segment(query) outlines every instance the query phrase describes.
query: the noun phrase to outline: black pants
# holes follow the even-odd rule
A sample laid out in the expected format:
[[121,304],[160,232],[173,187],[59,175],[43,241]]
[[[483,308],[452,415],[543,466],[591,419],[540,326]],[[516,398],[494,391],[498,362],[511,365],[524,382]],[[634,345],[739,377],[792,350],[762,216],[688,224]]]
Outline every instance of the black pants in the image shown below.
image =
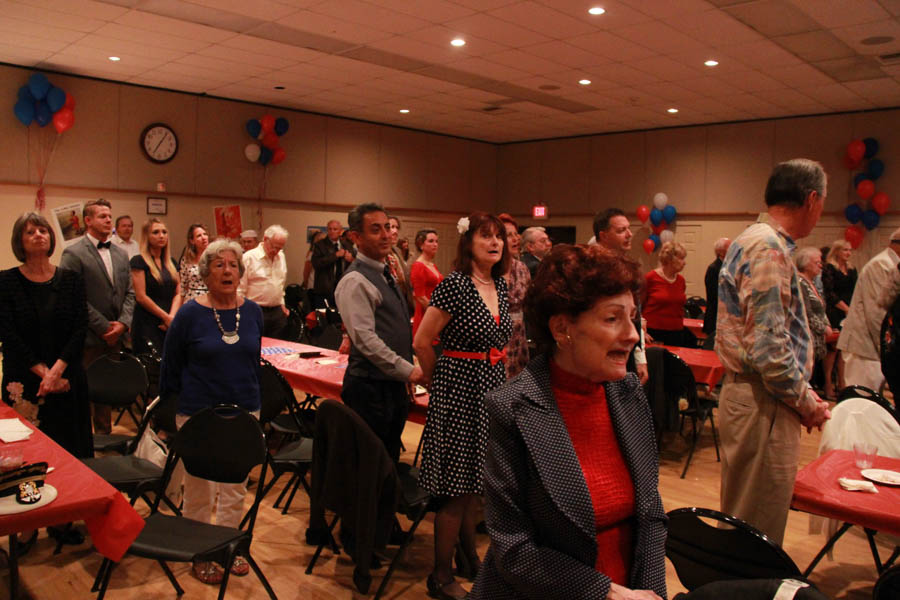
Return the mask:
[[280,339],[284,339],[287,326],[287,317],[280,305],[272,307],[262,307],[263,319],[263,336]]
[[369,379],[346,374],[344,378],[341,397],[344,403],[360,415],[382,442],[392,460],[396,463],[399,459],[401,444],[401,437],[409,411],[409,400],[405,382]]

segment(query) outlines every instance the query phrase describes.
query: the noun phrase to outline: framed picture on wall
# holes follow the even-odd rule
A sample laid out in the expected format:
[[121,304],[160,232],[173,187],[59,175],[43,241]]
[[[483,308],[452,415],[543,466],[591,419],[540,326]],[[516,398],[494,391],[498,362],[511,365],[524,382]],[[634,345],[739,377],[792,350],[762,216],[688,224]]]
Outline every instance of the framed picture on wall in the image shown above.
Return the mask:
[[327,233],[327,227],[323,226],[307,226],[307,243],[310,244],[317,233]]
[[157,197],[147,196],[147,202],[146,213],[149,215],[167,215],[167,197]]

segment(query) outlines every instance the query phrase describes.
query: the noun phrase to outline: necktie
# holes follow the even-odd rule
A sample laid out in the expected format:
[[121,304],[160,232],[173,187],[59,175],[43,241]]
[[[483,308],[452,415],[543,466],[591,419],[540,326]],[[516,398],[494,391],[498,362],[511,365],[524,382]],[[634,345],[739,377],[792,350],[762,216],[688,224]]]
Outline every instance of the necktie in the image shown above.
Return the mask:
[[111,242],[109,241],[104,242],[100,241],[102,242],[98,242],[97,248],[100,249],[107,248],[107,249],[111,248]]
[[385,263],[383,274],[388,284],[392,289],[396,289],[395,281],[391,273],[391,269],[389,265]]

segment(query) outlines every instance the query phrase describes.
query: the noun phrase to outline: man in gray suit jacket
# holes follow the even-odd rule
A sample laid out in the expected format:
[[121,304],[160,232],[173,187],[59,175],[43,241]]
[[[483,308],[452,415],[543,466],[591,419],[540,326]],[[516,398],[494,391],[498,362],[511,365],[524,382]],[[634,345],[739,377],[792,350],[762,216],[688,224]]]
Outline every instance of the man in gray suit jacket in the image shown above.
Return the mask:
[[[123,347],[124,338],[131,325],[135,299],[127,253],[109,241],[113,223],[110,203],[104,199],[88,201],[83,208],[83,216],[87,231],[84,237],[71,245],[63,252],[60,266],[80,273],[84,278],[88,313],[88,330],[85,343],[84,362],[85,367],[102,354],[119,352]],[[92,405],[95,433],[109,433],[111,429],[110,406]]]

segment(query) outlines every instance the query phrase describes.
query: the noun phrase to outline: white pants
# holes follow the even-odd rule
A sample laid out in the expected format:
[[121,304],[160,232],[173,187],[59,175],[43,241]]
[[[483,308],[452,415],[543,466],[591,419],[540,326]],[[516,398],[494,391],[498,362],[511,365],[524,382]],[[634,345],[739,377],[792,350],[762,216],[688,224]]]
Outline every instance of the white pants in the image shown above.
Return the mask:
[[[195,477],[184,471],[184,492],[182,514],[187,518],[207,523],[212,523],[212,508],[216,503],[216,525],[237,528],[243,516],[244,500],[246,495],[247,481],[237,484],[231,484],[219,483]],[[176,415],[176,425],[179,430],[190,417],[186,415]],[[259,410],[251,413],[258,418]]]
[[879,360],[870,360],[845,351],[843,355],[845,366],[844,374],[846,385],[858,385],[866,387],[878,392],[884,382],[884,378],[881,368],[881,364]]

